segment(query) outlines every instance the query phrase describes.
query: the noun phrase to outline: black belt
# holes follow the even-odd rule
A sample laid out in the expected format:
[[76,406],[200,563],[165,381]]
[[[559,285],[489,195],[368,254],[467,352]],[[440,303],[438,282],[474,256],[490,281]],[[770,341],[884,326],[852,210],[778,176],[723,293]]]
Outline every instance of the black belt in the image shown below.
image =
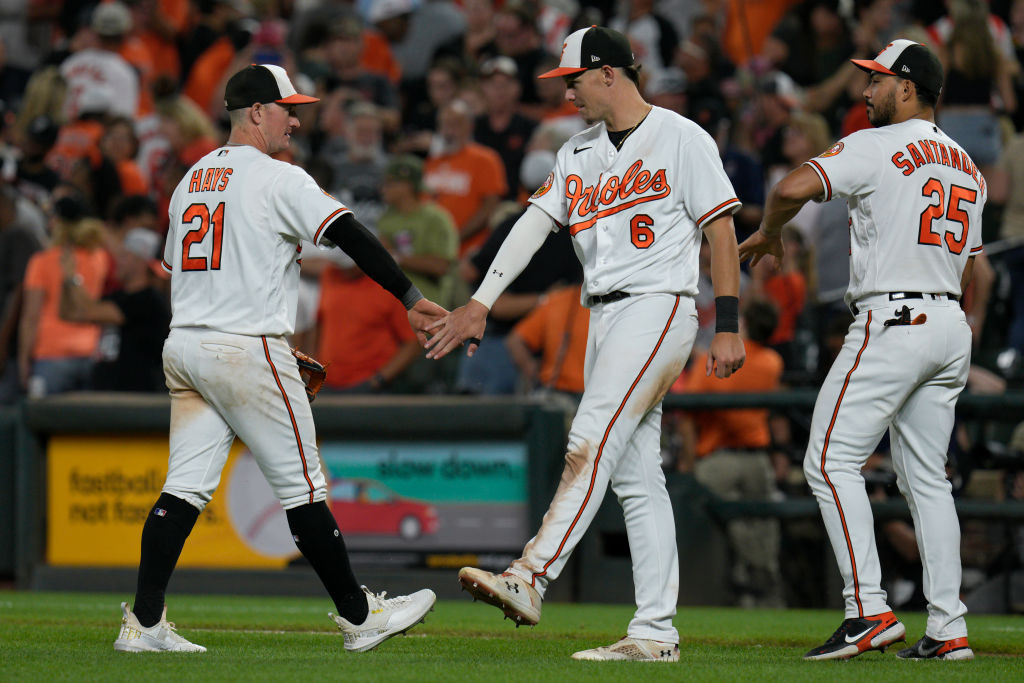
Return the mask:
[[601,295],[589,295],[587,301],[587,308],[592,307],[598,304],[602,304],[614,302],[631,296],[631,293],[624,291],[618,290]]
[[[953,301],[958,301],[960,297],[951,293],[935,293],[909,292],[890,292],[888,295],[890,301],[897,301],[909,299],[923,299],[927,296],[934,298],[943,296]],[[855,315],[859,314],[859,310],[856,304],[851,304],[851,309]]]

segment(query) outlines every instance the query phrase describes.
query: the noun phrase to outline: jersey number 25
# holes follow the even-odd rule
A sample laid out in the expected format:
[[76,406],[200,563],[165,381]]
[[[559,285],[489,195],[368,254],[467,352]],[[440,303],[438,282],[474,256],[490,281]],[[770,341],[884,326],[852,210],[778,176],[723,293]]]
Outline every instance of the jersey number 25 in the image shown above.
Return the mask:
[[[977,199],[977,190],[951,184],[947,203],[943,184],[937,178],[931,178],[923,185],[922,196],[933,198],[931,202],[920,215],[919,244],[937,246],[941,248],[943,241],[950,252],[957,255],[961,254],[966,244],[969,230],[969,216],[960,203],[975,204]],[[962,225],[958,238],[953,231],[946,230],[943,236],[934,231],[932,225],[935,220],[943,218],[950,222]]]
[[[199,225],[194,227],[185,234],[182,241],[182,260],[181,267],[182,271],[195,271],[216,270],[220,269],[223,235],[224,203],[219,203],[211,214],[208,205],[201,203],[192,204],[183,212],[182,223],[186,225],[191,225],[198,221]],[[190,251],[194,244],[203,242],[212,226],[213,243],[210,257],[200,256],[191,256]]]

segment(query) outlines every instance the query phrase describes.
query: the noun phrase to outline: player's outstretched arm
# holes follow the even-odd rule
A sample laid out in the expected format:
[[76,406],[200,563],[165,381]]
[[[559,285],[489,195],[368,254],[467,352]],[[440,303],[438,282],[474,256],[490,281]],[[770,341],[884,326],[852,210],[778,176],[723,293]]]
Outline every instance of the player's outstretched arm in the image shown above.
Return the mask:
[[516,279],[545,240],[554,223],[549,215],[531,204],[514,225],[495,256],[480,286],[466,305],[456,309],[446,317],[432,324],[427,330],[434,335],[427,343],[428,358],[440,359],[465,342],[467,346],[467,356],[472,356],[483,338],[487,315],[494,302],[511,282]]
[[745,349],[738,333],[738,304],[740,272],[734,225],[731,215],[724,215],[710,222],[704,229],[711,248],[711,272],[716,304],[716,333],[713,338],[707,356],[706,373],[709,377],[713,371],[719,379],[728,377],[741,367],[745,359]]
[[802,165],[788,174],[772,188],[766,201],[764,218],[760,229],[739,245],[739,261],[750,259],[752,266],[757,264],[764,256],[773,256],[776,267],[780,266],[784,251],[781,236],[783,226],[793,218],[808,201],[823,195],[824,187],[818,175],[808,165]]

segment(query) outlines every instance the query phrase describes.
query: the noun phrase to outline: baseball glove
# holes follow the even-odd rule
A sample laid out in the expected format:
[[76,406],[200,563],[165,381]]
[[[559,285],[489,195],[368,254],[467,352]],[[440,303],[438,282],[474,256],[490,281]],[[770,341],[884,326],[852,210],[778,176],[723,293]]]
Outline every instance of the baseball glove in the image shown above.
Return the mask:
[[291,352],[296,359],[299,370],[300,377],[304,384],[308,400],[312,403],[321,388],[326,378],[326,367],[318,361],[306,354],[292,347]]

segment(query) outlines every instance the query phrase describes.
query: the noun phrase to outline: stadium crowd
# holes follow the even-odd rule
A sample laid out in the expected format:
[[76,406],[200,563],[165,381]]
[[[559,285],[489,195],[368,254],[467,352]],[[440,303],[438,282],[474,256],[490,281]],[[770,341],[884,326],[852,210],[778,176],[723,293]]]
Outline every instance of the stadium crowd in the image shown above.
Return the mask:
[[[724,166],[744,207],[734,216],[740,241],[759,226],[767,188],[838,138],[869,125],[862,95],[867,78],[848,58],[871,58],[897,36],[925,43],[939,54],[947,71],[938,124],[962,145],[990,183],[982,255],[963,303],[975,332],[975,364],[968,391],[999,394],[1024,376],[1024,108],[1024,0],[547,0],[112,0],[3,1],[0,26],[0,404],[80,389],[164,391],[159,351],[169,323],[168,282],[159,266],[170,193],[189,165],[224,141],[229,128],[222,95],[227,78],[248,63],[280,63],[318,103],[304,107],[286,159],[303,167],[377,233],[425,296],[448,307],[465,302],[530,195],[547,178],[559,145],[585,127],[557,79],[535,79],[557,63],[565,35],[582,26],[602,23],[627,33],[634,47],[646,100],[694,119],[718,142]],[[550,393],[579,394],[588,312],[579,305],[580,268],[566,230],[551,235],[534,261],[492,308],[486,337],[474,357],[428,362],[404,322],[404,311],[336,250],[306,249],[293,344],[330,363],[327,390],[342,393]],[[786,387],[818,387],[852,318],[844,302],[849,252],[845,203],[808,204],[785,230],[786,259],[777,270],[765,262],[743,274],[744,331],[750,361],[734,382],[713,386],[686,370],[672,391],[771,391]],[[723,496],[795,494],[801,425],[783,415],[754,410],[715,415],[666,412],[666,466],[689,471]],[[773,561],[737,563],[736,585],[749,585],[750,601],[778,605],[778,547],[778,527],[735,531],[738,549],[751,537],[761,540]],[[736,481],[709,465],[717,451],[762,453],[769,489]],[[702,255],[701,327],[693,357],[706,352],[715,320],[707,255]],[[886,527],[893,554],[914,546],[905,528]],[[1024,476],[1014,470],[998,495],[1021,498]],[[981,436],[961,427],[953,452],[972,450]],[[344,311],[320,305],[320,292],[348,302]]]

